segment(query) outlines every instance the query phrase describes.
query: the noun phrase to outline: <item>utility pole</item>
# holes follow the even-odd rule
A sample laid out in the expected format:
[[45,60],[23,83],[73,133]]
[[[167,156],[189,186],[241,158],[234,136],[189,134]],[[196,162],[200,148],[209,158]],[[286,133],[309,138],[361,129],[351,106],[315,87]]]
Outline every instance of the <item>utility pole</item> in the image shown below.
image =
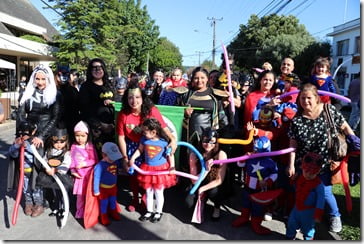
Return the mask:
[[223,17],[219,19],[217,19],[214,17],[211,18],[207,17],[208,20],[211,20],[211,25],[213,28],[213,41],[212,58],[212,65],[215,66],[215,48],[216,36],[215,31],[216,21],[220,21],[224,18]]
[[201,53],[203,52],[199,51],[196,51],[197,54],[198,52],[198,59],[199,67],[201,64],[201,60],[200,62]]

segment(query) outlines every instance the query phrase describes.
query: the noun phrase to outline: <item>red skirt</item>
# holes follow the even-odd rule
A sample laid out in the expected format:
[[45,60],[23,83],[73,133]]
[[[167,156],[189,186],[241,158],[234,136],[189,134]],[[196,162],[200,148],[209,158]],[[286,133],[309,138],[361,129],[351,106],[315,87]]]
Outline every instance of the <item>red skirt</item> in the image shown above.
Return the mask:
[[[144,189],[152,188],[157,189],[165,188],[164,189],[174,186],[177,182],[176,175],[174,174],[152,175],[148,175],[138,174],[137,177],[140,186]],[[145,163],[141,164],[140,168],[145,171],[168,171],[170,167],[169,162],[165,162],[167,163],[161,165],[155,166],[151,166]]]

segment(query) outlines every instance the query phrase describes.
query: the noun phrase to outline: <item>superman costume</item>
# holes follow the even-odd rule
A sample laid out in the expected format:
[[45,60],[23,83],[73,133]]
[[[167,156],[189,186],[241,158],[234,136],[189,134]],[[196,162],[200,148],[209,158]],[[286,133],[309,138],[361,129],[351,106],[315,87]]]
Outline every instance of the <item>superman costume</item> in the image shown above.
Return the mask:
[[117,177],[117,173],[118,167],[121,167],[121,162],[118,160],[112,163],[109,163],[105,161],[101,161],[95,166],[94,173],[94,178],[93,185],[95,194],[100,193],[100,208],[101,214],[107,213],[108,206],[112,210],[116,209]]
[[[315,85],[318,90],[326,91],[330,92],[335,93],[337,92],[335,87],[334,85],[334,81],[332,77],[333,76],[327,76],[326,78],[322,78],[315,76],[317,75],[312,75],[310,78],[310,83],[314,85]],[[326,103],[330,103],[330,97],[326,95],[324,96],[320,96],[322,102]]]
[[[142,138],[140,143],[144,145],[144,159],[145,161],[141,164],[140,169],[147,171],[162,171],[169,170],[170,166],[167,160],[167,153],[166,153],[168,142],[163,139],[157,140],[150,140],[143,137]],[[152,175],[146,175],[138,174],[137,178],[141,187],[145,189],[151,188],[158,189],[164,188],[165,189],[174,186],[176,183],[176,174]]]

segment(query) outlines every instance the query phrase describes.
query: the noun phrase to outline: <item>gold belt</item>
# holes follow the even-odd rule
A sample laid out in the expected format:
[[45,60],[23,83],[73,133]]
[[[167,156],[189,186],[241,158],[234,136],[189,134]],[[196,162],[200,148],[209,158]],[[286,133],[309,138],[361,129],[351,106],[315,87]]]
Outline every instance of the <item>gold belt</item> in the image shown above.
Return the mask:
[[111,188],[115,186],[116,184],[111,185],[101,184],[100,183],[100,187],[103,188]]
[[32,172],[32,168],[24,168],[24,173],[31,173]]

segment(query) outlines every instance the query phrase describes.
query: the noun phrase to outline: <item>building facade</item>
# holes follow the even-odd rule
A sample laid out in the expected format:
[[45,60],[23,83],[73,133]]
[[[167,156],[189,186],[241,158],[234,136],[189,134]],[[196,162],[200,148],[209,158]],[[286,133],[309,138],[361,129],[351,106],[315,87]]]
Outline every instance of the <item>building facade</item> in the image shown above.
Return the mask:
[[[16,91],[20,77],[24,75],[28,78],[36,65],[40,63],[48,63],[55,60],[51,53],[56,49],[53,45],[52,37],[59,33],[38,10],[33,6],[29,0],[0,0],[0,82],[7,82],[6,92]],[[43,43],[29,40],[30,35],[42,41]]]
[[333,62],[331,68],[332,74],[336,80],[340,89],[340,93],[346,96],[350,82],[357,77],[360,70],[360,48],[361,50],[360,41],[361,36],[360,31],[360,18],[353,20],[337,26],[335,26],[333,32],[326,35],[333,37],[332,46],[332,54]]

